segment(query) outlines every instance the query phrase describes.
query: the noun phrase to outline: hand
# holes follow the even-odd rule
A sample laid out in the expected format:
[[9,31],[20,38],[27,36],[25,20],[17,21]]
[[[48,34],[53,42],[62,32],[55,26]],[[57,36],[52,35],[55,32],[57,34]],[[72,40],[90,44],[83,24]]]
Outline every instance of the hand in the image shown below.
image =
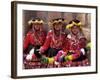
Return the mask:
[[40,53],[44,53],[44,49],[41,47],[39,50]]
[[34,48],[32,48],[29,53],[30,55],[34,54]]

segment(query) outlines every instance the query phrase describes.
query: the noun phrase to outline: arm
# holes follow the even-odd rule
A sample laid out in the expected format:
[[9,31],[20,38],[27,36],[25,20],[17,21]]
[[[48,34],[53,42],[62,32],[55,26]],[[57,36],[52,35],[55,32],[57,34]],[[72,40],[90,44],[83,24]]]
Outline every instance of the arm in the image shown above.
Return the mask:
[[46,39],[46,32],[41,32],[40,41],[41,45],[43,45]]
[[47,35],[46,39],[43,46],[40,48],[40,52],[42,53],[47,50],[50,46],[51,40],[51,34],[53,34],[49,31]]
[[25,50],[28,46],[30,41],[30,36],[31,35],[27,34],[24,40],[23,45],[23,46]]
[[24,50],[26,50],[28,48],[29,44],[33,45],[34,43],[34,38],[32,37],[32,33],[30,32],[28,32],[24,40],[23,45]]

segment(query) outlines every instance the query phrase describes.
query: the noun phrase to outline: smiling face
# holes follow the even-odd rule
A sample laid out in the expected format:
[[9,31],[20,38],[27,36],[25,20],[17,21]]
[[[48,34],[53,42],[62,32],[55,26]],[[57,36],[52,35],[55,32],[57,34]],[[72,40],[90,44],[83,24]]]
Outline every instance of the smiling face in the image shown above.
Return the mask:
[[76,35],[80,32],[80,28],[74,25],[71,29],[71,32],[75,35]]
[[54,25],[54,29],[58,31],[62,29],[62,23],[55,23]]
[[34,30],[34,29],[38,31],[38,29],[39,31],[42,25],[43,27],[43,24],[39,24],[37,23],[32,25],[32,30]]

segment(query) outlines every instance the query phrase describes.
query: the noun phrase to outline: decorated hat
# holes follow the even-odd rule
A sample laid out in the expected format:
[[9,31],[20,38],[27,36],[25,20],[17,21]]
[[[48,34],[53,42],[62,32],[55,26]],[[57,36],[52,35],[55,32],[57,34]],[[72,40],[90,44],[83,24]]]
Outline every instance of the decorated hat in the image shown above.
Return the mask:
[[32,19],[28,21],[28,23],[29,25],[34,24],[44,24],[44,21],[42,19],[38,18],[34,19]]
[[62,23],[62,24],[66,22],[66,20],[62,18],[56,18],[58,19],[53,19],[53,20],[49,22],[49,26],[51,26],[58,23]]
[[68,25],[65,27],[68,29],[72,28],[74,26],[80,27],[80,29],[82,24],[79,20],[73,19],[75,20],[70,21]]

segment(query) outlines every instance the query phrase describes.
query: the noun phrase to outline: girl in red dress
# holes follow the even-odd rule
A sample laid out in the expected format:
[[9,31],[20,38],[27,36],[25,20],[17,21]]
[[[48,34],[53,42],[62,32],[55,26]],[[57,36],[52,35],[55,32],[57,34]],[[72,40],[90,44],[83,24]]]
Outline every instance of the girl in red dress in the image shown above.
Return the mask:
[[28,22],[28,23],[31,28],[31,30],[26,34],[23,45],[24,49],[24,53],[28,54],[27,55],[26,59],[28,60],[32,60],[32,58],[39,57],[37,58],[41,58],[41,56],[37,50],[41,47],[39,46],[42,46],[43,45],[46,37],[46,34],[44,30],[43,32],[43,28],[44,22],[42,19],[36,18],[37,19],[33,19]]
[[64,58],[72,61],[80,61],[86,58],[85,54],[86,54],[85,48],[87,43],[87,41],[82,31],[82,29],[81,22],[78,20],[75,19],[73,20],[67,25],[67,30],[68,28],[70,32],[71,33],[67,35],[67,47],[66,45],[67,52],[67,56]]
[[59,61],[80,61],[86,58],[85,53],[86,53],[85,49],[87,41],[82,32],[81,23],[79,20],[73,19],[75,20],[70,21],[68,25],[66,27],[69,31],[70,32],[67,36],[65,42],[66,40],[65,45],[66,43],[66,47],[65,51],[62,50],[58,52],[58,54],[56,56]]
[[47,56],[51,58],[52,57],[56,56],[59,50],[63,49],[64,47],[64,42],[66,35],[63,30],[63,32],[62,33],[62,28],[64,23],[64,19],[60,18],[56,19],[55,19],[51,21],[52,26],[52,30],[49,31],[47,35],[46,40],[43,46],[41,46],[40,51],[42,53],[44,53],[47,49],[48,51]]

